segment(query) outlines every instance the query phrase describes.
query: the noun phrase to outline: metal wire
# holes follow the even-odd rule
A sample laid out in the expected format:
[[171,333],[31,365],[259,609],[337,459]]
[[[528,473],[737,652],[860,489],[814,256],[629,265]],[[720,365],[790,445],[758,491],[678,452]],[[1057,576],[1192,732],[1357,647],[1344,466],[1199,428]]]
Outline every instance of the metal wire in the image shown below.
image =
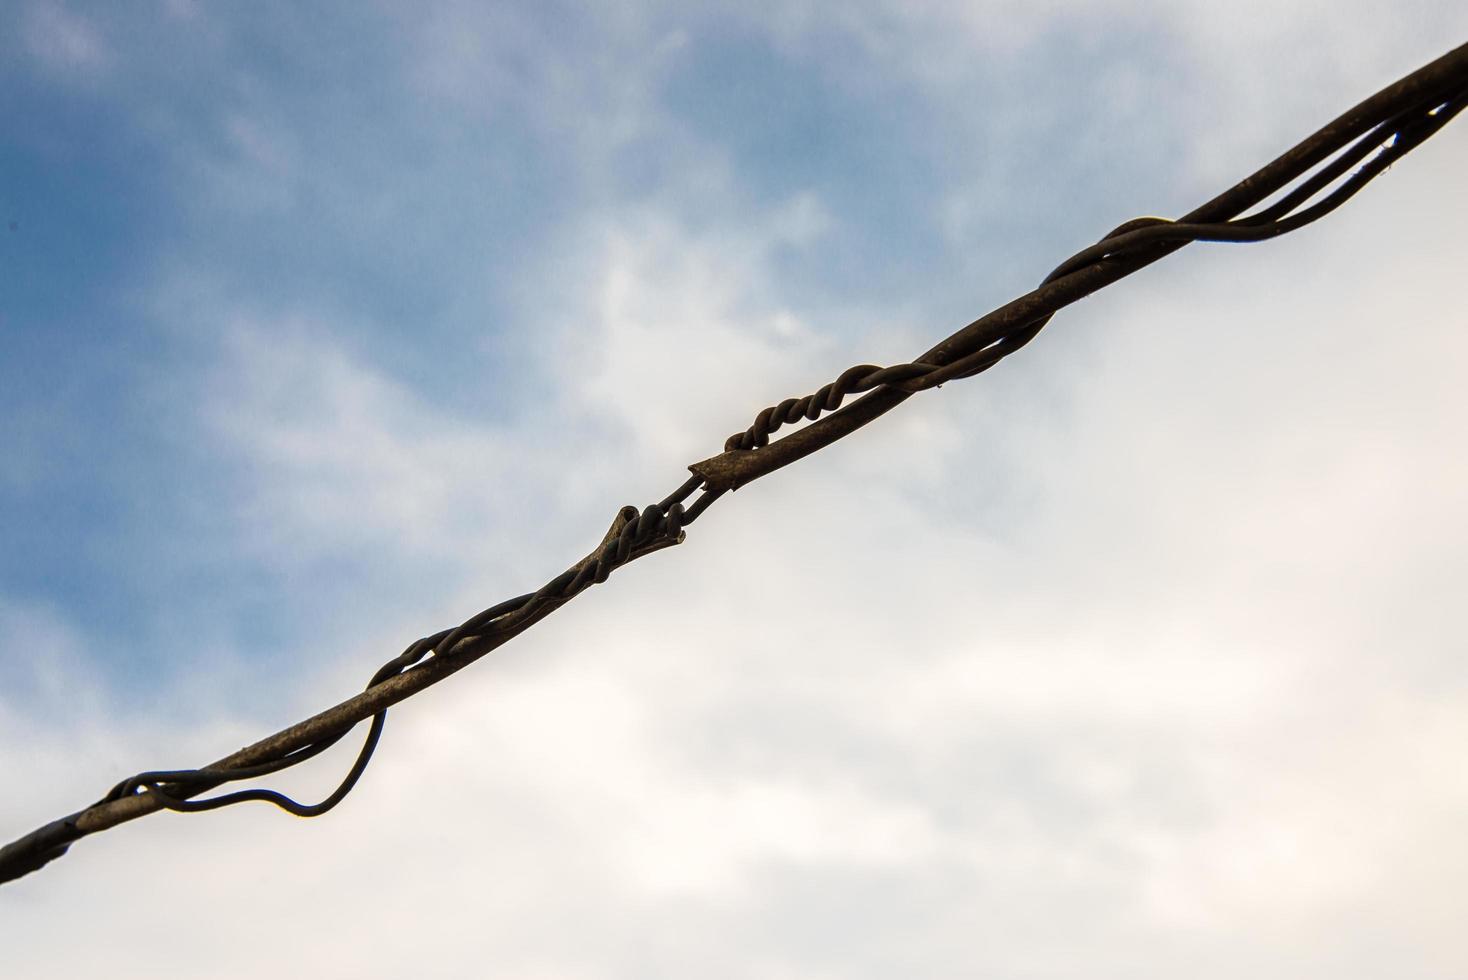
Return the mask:
[[[456,626],[417,640],[375,672],[362,694],[208,767],[144,772],[120,782],[93,806],[44,826],[0,849],[0,882],[16,879],[60,856],[78,838],[159,809],[193,813],[249,801],[267,802],[300,817],[318,816],[332,809],[352,790],[368,764],[384,728],[387,706],[437,681],[502,644],[633,559],[684,541],[684,530],[729,491],[836,441],[916,393],[982,373],[1032,340],[1058,310],[1191,242],[1258,242],[1289,233],[1332,212],[1468,106],[1468,45],[1462,46],[1371,97],[1235,187],[1177,221],[1155,217],[1132,219],[1058,265],[1036,290],[966,326],[912,362],[887,366],[858,364],[809,395],[784,400],[759,412],[750,426],[728,438],[722,455],[689,466],[694,475],[655,505],[621,508],[600,547],[535,591],[495,604]],[[205,799],[193,798],[225,784],[267,776],[312,758],[339,742],[357,722],[371,717],[368,735],[341,785],[318,804],[303,804],[271,789],[247,789]],[[772,443],[770,434],[801,421],[814,423]],[[1251,213],[1246,212],[1282,190],[1277,201]],[[866,396],[843,408],[846,397]]]
[[[494,605],[455,627],[415,641],[377,671],[367,685],[368,690],[405,671],[437,651],[447,651],[468,640],[482,639],[499,631],[513,631],[518,619],[528,617],[547,603],[567,601],[591,585],[605,582],[613,570],[630,560],[636,547],[660,542],[681,543],[682,527],[696,518],[687,516],[682,501],[696,491],[703,481],[694,476],[662,501],[639,512],[632,507],[622,509],[620,532],[601,547],[595,561],[572,566],[536,591]],[[251,766],[145,772],[118,783],[97,805],[145,792],[153,795],[163,808],[179,812],[197,812],[249,801],[269,802],[299,817],[314,817],[329,811],[349,793],[366,767],[381,736],[387,712],[385,708],[373,715],[368,735],[351,769],[335,791],[319,803],[307,806],[273,790],[249,789],[199,801],[186,798],[226,783],[258,778],[308,760],[335,744],[348,732],[346,728],[268,762]],[[705,495],[704,506],[716,496]]]
[[[1440,129],[1465,107],[1465,96],[1461,93],[1446,100],[1432,97],[1380,124],[1345,150],[1328,165],[1274,205],[1259,212],[1224,222],[1191,222],[1152,217],[1135,218],[1110,231],[1099,242],[1066,259],[1042,281],[1042,286],[1110,259],[1144,252],[1148,247],[1162,244],[1179,245],[1199,241],[1245,243],[1267,240],[1308,225],[1336,209],[1397,160]],[[760,412],[748,428],[727,438],[725,452],[756,450],[769,444],[769,435],[788,424],[814,419],[840,408],[846,396],[890,385],[912,393],[980,374],[1032,340],[1054,315],[1052,310],[1019,327],[1015,331],[959,359],[942,364],[919,361],[883,367],[866,364],[854,366],[812,394],[785,400]],[[1350,175],[1320,202],[1298,211],[1294,210],[1346,173]]]

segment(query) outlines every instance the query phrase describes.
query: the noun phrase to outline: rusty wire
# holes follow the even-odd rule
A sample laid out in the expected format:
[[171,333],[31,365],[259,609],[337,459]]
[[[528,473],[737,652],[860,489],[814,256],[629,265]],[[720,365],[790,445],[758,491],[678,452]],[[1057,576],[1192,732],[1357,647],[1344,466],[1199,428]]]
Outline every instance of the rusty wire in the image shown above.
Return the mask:
[[[684,541],[684,529],[724,494],[836,441],[919,392],[982,373],[1033,339],[1058,310],[1192,242],[1258,242],[1291,232],[1330,213],[1468,106],[1468,45],[1463,45],[1368,98],[1254,174],[1177,221],[1147,216],[1126,222],[1057,266],[1037,289],[967,325],[908,364],[855,366],[807,396],[787,399],[758,413],[750,427],[728,438],[723,453],[689,466],[693,476],[656,505],[621,508],[599,547],[536,591],[498,603],[456,626],[415,641],[375,673],[363,693],[201,769],[144,772],[119,783],[98,802],[0,848],[0,883],[18,878],[63,855],[75,840],[160,809],[190,812],[261,800],[303,817],[327,813],[349,793],[368,764],[383,729],[387,707],[461,669],[529,627],[630,561]],[[337,789],[318,804],[301,804],[272,789],[247,789],[201,800],[194,797],[225,784],[269,775],[319,755],[370,716],[369,733],[352,767]],[[812,423],[771,443],[771,433],[802,420]],[[847,395],[864,396],[843,408]],[[1278,193],[1280,198],[1250,213]]]

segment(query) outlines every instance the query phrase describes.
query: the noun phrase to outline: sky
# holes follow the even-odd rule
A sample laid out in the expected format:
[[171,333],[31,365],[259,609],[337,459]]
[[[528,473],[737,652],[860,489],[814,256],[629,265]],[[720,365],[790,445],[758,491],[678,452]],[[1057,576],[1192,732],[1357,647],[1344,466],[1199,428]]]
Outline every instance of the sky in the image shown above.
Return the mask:
[[[43,872],[0,889],[0,955],[6,976],[254,977],[279,970],[330,977],[709,978],[1441,978],[1468,975],[1459,914],[1468,877],[1468,670],[1460,599],[1468,582],[1468,395],[1464,395],[1468,123],[1455,122],[1322,223],[1259,246],[1195,245],[1065,311],[1026,349],[983,376],[921,395],[848,440],[719,502],[677,547],[640,560],[472,669],[392,710],[374,765],[338,810],[311,822],[253,804],[201,815],[158,814],[84,840]],[[898,363],[1037,283],[1059,261],[1135,215],[1187,213],[1370,93],[1468,39],[1468,11],[1458,2],[741,3],[93,4],[0,0],[0,775],[0,837],[7,841],[90,802],[135,771],[200,765],[346,697],[411,640],[541,584],[591,549],[621,505],[657,501],[766,405],[814,390],[854,363]],[[344,746],[270,783],[314,801],[334,787],[355,749]]]

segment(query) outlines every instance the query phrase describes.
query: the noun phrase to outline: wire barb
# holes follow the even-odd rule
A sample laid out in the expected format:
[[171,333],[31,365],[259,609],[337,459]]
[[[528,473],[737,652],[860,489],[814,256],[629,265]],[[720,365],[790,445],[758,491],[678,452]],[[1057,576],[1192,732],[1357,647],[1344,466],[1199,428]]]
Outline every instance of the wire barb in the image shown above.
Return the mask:
[[[203,768],[143,772],[119,783],[93,806],[48,824],[0,849],[0,883],[21,877],[64,855],[75,840],[160,809],[191,813],[251,801],[265,802],[302,817],[319,816],[336,806],[358,782],[380,740],[388,707],[439,681],[503,644],[634,559],[683,542],[686,529],[727,492],[831,444],[921,391],[982,373],[1032,340],[1057,311],[1193,242],[1258,242],[1291,232],[1330,213],[1468,106],[1468,45],[1461,46],[1373,95],[1243,181],[1176,221],[1155,217],[1134,218],[1058,265],[1037,289],[967,325],[908,364],[853,366],[813,393],[762,409],[748,428],[729,437],[721,454],[688,467],[694,474],[658,504],[620,509],[598,548],[537,590],[487,608],[454,627],[417,640],[377,670],[362,693]],[[272,789],[245,789],[206,799],[194,798],[224,784],[268,776],[319,755],[369,717],[370,728],[353,765],[338,787],[318,804],[302,804]],[[801,421],[810,423],[772,443],[770,434]]]

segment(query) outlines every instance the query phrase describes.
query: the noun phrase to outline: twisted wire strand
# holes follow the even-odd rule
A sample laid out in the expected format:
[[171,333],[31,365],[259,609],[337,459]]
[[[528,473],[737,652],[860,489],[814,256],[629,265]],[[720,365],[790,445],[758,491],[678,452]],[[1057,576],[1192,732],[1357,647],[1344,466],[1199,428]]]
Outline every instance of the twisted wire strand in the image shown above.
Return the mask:
[[[1320,219],[1348,200],[1395,161],[1437,131],[1465,107],[1465,96],[1461,93],[1452,99],[1432,98],[1399,113],[1374,128],[1278,202],[1254,214],[1221,222],[1179,222],[1157,217],[1142,217],[1120,224],[1097,242],[1064,261],[1040,283],[1045,285],[1099,263],[1161,245],[1177,245],[1200,241],[1239,243],[1258,242],[1283,235]],[[851,367],[810,395],[784,400],[759,412],[748,428],[727,438],[725,452],[757,450],[768,445],[770,435],[786,425],[818,419],[822,414],[839,410],[847,396],[890,386],[914,393],[980,374],[1031,341],[1055,314],[1051,310],[981,349],[946,364],[919,361],[888,366],[862,364]],[[1359,164],[1358,168],[1324,199],[1296,213],[1291,213]]]
[[[52,822],[0,848],[0,883],[18,878],[63,855],[75,840],[160,808],[193,813],[250,801],[265,802],[301,817],[318,816],[335,807],[359,781],[382,735],[388,705],[417,692],[514,637],[635,558],[683,541],[685,529],[729,490],[840,438],[909,395],[981,373],[1032,340],[1061,307],[1193,241],[1256,242],[1283,235],[1329,214],[1468,106],[1468,45],[1461,46],[1388,87],[1337,119],[1264,168],[1179,221],[1147,216],[1128,221],[1058,265],[1041,286],[1077,283],[1076,290],[1053,290],[1018,322],[994,333],[985,317],[960,330],[914,362],[888,366],[856,365],[810,395],[785,400],[758,413],[752,425],[727,439],[724,452],[769,463],[738,480],[710,479],[705,462],[689,467],[695,474],[656,505],[622,508],[598,549],[536,590],[493,605],[453,627],[416,640],[373,674],[364,693],[241,750],[222,762],[196,769],[146,771],[122,781],[91,807]],[[302,804],[275,790],[250,788],[201,800],[194,797],[228,783],[268,776],[313,758],[341,741],[357,722],[371,718],[368,733],[348,773],[335,790],[317,804]],[[791,441],[825,425],[828,429],[783,456],[774,450],[769,435],[801,420],[820,423],[788,437]],[[884,390],[893,396],[859,418],[849,415]],[[1282,190],[1280,199],[1252,213],[1238,214]],[[842,407],[847,395],[865,394],[860,402]],[[846,427],[828,425],[844,415],[854,420]]]
[[[549,603],[567,601],[591,585],[605,582],[613,571],[630,560],[635,547],[657,540],[680,541],[683,527],[695,520],[698,514],[688,515],[682,502],[703,482],[694,476],[661,502],[639,510],[626,506],[619,515],[623,522],[619,533],[600,548],[594,561],[581,563],[561,573],[536,591],[501,602],[476,614],[457,626],[415,641],[376,672],[366,686],[369,690],[431,656],[444,655],[462,642],[482,638],[496,631],[513,631],[518,623]],[[267,802],[301,818],[325,814],[345,798],[362,775],[380,739],[386,716],[385,709],[373,714],[367,736],[351,768],[336,789],[318,804],[303,804],[275,790],[253,788],[201,800],[187,798],[227,783],[258,778],[304,762],[338,743],[350,729],[345,728],[277,758],[254,766],[144,772],[118,783],[98,804],[145,792],[153,795],[164,808],[178,812],[199,812],[245,802]]]

